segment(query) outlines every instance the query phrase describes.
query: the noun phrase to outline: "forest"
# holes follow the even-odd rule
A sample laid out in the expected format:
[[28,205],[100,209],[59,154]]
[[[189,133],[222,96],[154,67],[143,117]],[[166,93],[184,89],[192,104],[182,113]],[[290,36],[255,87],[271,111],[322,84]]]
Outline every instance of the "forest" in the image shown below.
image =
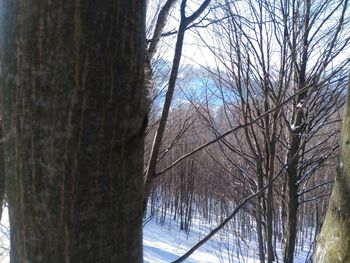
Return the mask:
[[[79,1],[46,1],[0,0],[0,83],[1,87],[0,196],[3,206],[1,262],[57,262],[233,262],[304,262],[325,263],[350,262],[350,111],[348,99],[350,54],[350,4],[345,0],[159,0]],[[152,227],[173,229],[189,240],[200,231],[194,242],[160,261],[151,255],[149,251],[161,251],[162,245],[147,247],[162,236],[152,235]],[[191,258],[199,249],[215,238],[220,241],[212,248],[217,258],[208,260]],[[253,255],[244,259],[245,252]],[[173,235],[163,230],[162,235]],[[304,252],[302,259],[295,257]]]

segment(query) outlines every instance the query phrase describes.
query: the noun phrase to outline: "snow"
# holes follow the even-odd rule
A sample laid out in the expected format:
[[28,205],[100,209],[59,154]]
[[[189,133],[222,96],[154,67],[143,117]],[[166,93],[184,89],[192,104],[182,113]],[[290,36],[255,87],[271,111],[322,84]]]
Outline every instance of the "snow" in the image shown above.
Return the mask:
[[[194,231],[188,235],[184,232],[179,230],[178,226],[172,226],[178,228],[176,229],[169,229],[168,227],[159,225],[152,219],[144,228],[144,237],[143,241],[144,249],[144,263],[154,263],[169,262],[173,261],[186,252],[193,245],[198,241],[198,235],[196,239]],[[190,263],[199,262],[207,263],[214,262],[218,262],[218,258],[209,246],[205,246],[201,248],[190,257],[186,262]]]
[[10,262],[9,253],[10,243],[10,239],[9,222],[8,211],[7,207],[5,207],[2,215],[0,227],[0,261],[1,263],[5,263]]
[[[143,233],[144,259],[144,263],[168,263],[173,261],[186,252],[216,226],[215,222],[211,225],[207,223],[203,219],[198,217],[193,220],[193,224],[189,233],[181,231],[178,223],[167,217],[164,225],[160,225],[155,217],[144,226]],[[241,235],[235,235],[234,222],[233,220],[226,230],[220,232],[191,255],[185,262],[192,263],[259,263],[257,244],[253,239],[249,242],[248,238],[244,239]],[[9,231],[8,212],[6,207],[1,221],[0,232],[0,263],[9,263]],[[307,257],[309,247],[304,247],[302,252],[300,248],[296,249],[299,251],[295,258],[294,263],[304,263]],[[282,252],[281,245],[277,243],[277,252],[280,263]],[[251,233],[255,233],[253,228]],[[233,231],[227,231],[229,229]]]
[[290,127],[290,129],[293,131],[297,131],[295,130],[299,129],[300,126],[295,126],[295,124],[291,124]]
[[304,103],[304,100],[300,100],[296,107],[297,108],[302,108]]
[[[197,219],[194,224],[189,234],[179,230],[179,225],[173,221],[171,224],[167,223],[163,225],[158,224],[154,218],[144,226],[144,235],[143,239],[144,249],[144,263],[167,263],[173,261],[186,252],[209,232],[215,225],[210,226],[202,221]],[[233,234],[235,231],[228,235],[226,230],[224,234],[220,232],[191,255],[185,262],[190,263],[253,263],[259,263],[257,242],[246,240]],[[298,247],[298,254],[295,256],[294,263],[305,263],[308,253],[309,247],[304,247],[303,251]],[[277,252],[280,263],[282,260],[282,249],[280,244],[277,244]]]

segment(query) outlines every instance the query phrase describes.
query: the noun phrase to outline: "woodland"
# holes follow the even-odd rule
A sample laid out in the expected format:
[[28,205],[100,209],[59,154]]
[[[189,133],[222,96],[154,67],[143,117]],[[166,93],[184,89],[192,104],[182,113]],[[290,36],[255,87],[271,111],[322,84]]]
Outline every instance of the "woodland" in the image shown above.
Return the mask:
[[[349,157],[350,123],[348,97],[350,54],[350,5],[347,0],[167,0],[69,1],[45,1],[1,0],[0,5],[0,74],[1,98],[0,197],[9,213],[11,249],[10,263],[58,262],[143,262],[142,230],[151,220],[161,225],[177,224],[180,232],[191,233],[198,217],[214,226],[195,245],[173,262],[184,262],[204,244],[219,233],[224,236],[232,233],[244,243],[256,241],[257,262],[276,262],[293,263],[297,251],[308,247],[308,262],[323,263],[350,262],[350,168]],[[237,246],[226,250],[236,254]],[[276,253],[278,245],[282,247],[282,254]]]
[[[259,262],[275,262],[276,241],[283,243],[284,249],[282,262],[292,262],[296,246],[303,247],[305,240],[310,240],[314,247],[326,214],[331,191],[337,171],[341,122],[343,115],[349,67],[348,45],[349,35],[348,3],[343,1],[226,1],[210,5],[195,22],[187,26],[190,36],[196,38],[198,45],[214,58],[205,64],[188,59],[193,64],[180,67],[174,96],[170,90],[172,73],[176,66],[177,48],[172,63],[163,62],[162,52],[168,52],[167,41],[161,39],[158,47],[159,57],[153,57],[152,68],[153,85],[150,118],[146,139],[146,162],[151,168],[152,156],[160,129],[164,129],[158,153],[157,170],[153,172],[155,178],[149,195],[148,206],[150,216],[156,216],[161,224],[169,215],[180,222],[181,231],[190,231],[194,215],[199,214],[209,221],[216,221],[221,228],[230,220],[236,221],[238,226],[234,230],[246,238],[254,236],[259,242]],[[157,1],[158,24],[150,19],[150,50],[156,38],[157,26],[164,26],[161,36],[168,37],[175,32],[159,23],[164,11],[173,1],[168,1],[162,6]],[[180,8],[179,36],[182,23],[186,23],[184,1]],[[346,262],[345,257],[339,261],[322,261],[318,258],[313,262]],[[173,102],[167,104],[169,95],[173,97]],[[164,118],[168,120],[163,128],[161,123]],[[164,107],[169,107],[170,114],[165,113]],[[164,75],[170,75],[170,80],[164,79]],[[224,231],[233,231],[229,227]],[[345,247],[349,248],[348,240]]]

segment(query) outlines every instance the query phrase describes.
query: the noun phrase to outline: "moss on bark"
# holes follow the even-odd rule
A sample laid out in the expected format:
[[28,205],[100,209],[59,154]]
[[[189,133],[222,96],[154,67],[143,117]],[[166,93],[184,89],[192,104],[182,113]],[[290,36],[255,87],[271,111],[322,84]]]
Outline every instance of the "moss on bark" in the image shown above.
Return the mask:
[[350,262],[350,93],[349,95],[350,88],[348,88],[348,95],[342,127],[340,143],[340,152],[336,178],[330,199],[330,201],[326,217],[320,234],[318,238],[317,245],[314,256],[314,262],[321,263],[345,263]]

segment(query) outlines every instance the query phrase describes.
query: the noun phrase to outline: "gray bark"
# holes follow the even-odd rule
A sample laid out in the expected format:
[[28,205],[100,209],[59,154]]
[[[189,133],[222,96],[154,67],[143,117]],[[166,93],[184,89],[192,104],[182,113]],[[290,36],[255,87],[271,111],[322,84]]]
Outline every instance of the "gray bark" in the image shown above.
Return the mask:
[[333,188],[325,220],[322,227],[321,232],[317,240],[317,244],[313,260],[313,262],[322,263],[337,263],[350,262],[350,208],[350,158],[349,160],[350,152],[350,93],[349,94],[350,84],[349,82],[348,95],[343,120],[340,143],[340,153],[339,162],[336,179]]
[[46,1],[3,0],[1,4],[1,33],[0,37],[2,102],[5,142],[6,193],[8,198],[11,233],[11,263],[33,262],[58,263],[69,262],[142,262],[142,225],[144,121],[146,114],[146,98],[143,86],[145,0],[93,1]]
[[2,216],[4,203],[5,195],[5,168],[4,149],[4,140],[2,124],[2,120],[0,120],[1,124],[0,129],[0,222],[2,218]]

